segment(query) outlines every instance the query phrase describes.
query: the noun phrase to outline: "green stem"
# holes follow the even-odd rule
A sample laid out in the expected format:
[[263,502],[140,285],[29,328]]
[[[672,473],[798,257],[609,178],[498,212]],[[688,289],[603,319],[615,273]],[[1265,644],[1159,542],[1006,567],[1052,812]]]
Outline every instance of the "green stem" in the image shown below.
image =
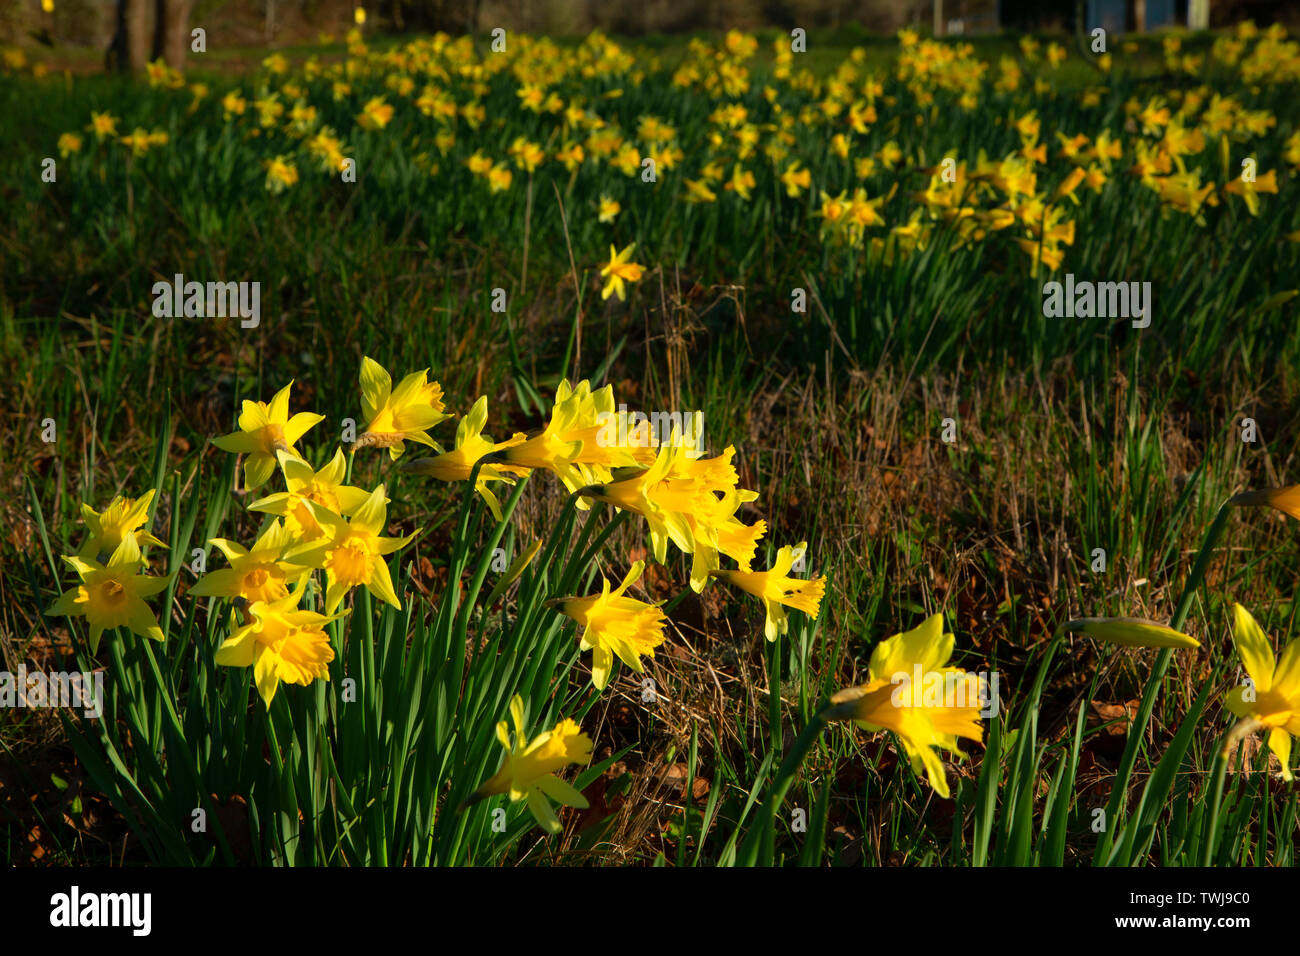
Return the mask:
[[1203,841],[1201,866],[1211,867],[1218,840],[1218,820],[1221,807],[1225,781],[1226,759],[1221,745],[1216,754],[1214,771],[1213,796],[1209,814],[1206,820],[1205,836]]
[[[1117,770],[1106,812],[1107,821],[1113,821],[1104,839],[1099,841],[1094,862],[1101,862],[1108,858],[1114,834],[1117,830],[1118,812],[1127,794],[1128,784],[1158,693],[1173,656],[1173,649],[1163,649],[1159,655],[1144,689],[1142,700],[1127,737],[1125,748]],[[1170,625],[1175,630],[1181,630],[1188,616],[1197,590],[1203,581],[1215,546],[1225,530],[1232,506],[1226,502],[1220,506],[1210,527],[1207,531],[1186,581]]]
[[795,775],[807,753],[825,726],[825,704],[811,719],[793,743],[779,767],[770,792],[755,822],[755,827],[747,836],[738,856],[739,865],[752,866],[756,863],[761,843],[770,843],[776,812],[793,782]]

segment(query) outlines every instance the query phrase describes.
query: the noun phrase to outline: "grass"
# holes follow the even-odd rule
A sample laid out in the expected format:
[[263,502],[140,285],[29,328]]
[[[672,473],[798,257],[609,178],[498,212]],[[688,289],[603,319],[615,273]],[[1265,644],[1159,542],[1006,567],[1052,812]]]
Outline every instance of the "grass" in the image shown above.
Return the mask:
[[[1294,301],[1278,302],[1298,272],[1293,178],[1252,217],[1230,196],[1195,225],[1118,172],[1100,195],[1083,191],[1063,269],[1081,278],[1153,282],[1153,325],[1043,317],[1041,284],[1019,249],[999,235],[974,245],[940,226],[925,249],[886,263],[820,240],[814,194],[787,198],[771,165],[757,162],[754,201],[686,205],[678,183],[704,163],[697,152],[653,185],[589,163],[572,176],[554,164],[492,196],[463,166],[476,147],[500,158],[516,134],[549,143],[544,120],[518,110],[511,77],[497,76],[482,100],[489,120],[425,172],[435,128],[406,102],[384,132],[363,132],[350,119],[373,91],[336,104],[318,79],[309,97],[353,149],[361,175],[353,186],[312,172],[279,197],[265,190],[260,144],[221,117],[219,97],[232,84],[253,98],[264,76],[211,74],[212,94],[191,114],[188,94],[105,77],[0,77],[7,150],[0,162],[8,227],[0,236],[0,397],[8,412],[0,630],[6,663],[106,669],[109,712],[97,723],[39,709],[0,712],[7,859],[61,863],[512,864],[1293,865],[1297,798],[1255,739],[1217,756],[1232,719],[1221,701],[1242,676],[1227,624],[1232,600],[1249,607],[1279,647],[1296,635],[1294,528],[1272,512],[1229,510],[1218,539],[1204,544],[1220,505],[1238,490],[1294,482],[1299,362]],[[562,377],[610,383],[629,406],[703,410],[711,450],[735,444],[740,484],[762,496],[741,517],[770,524],[754,566],[768,567],[778,545],[808,539],[810,566],[832,582],[816,622],[793,612],[790,633],[768,644],[758,604],[720,586],[692,594],[681,554],[648,570],[645,591],[671,603],[670,637],[648,669],[655,697],[624,667],[604,695],[592,691],[572,627],[541,608],[542,597],[592,591],[648,549],[641,523],[568,511],[551,475],[521,483],[500,526],[458,486],[437,486],[359,454],[355,483],[387,482],[392,533],[425,532],[391,563],[401,611],[359,597],[349,619],[330,626],[338,656],[332,683],[285,688],[269,713],[251,691],[251,674],[212,663],[228,622],[188,595],[191,553],[215,535],[251,543],[260,521],[233,492],[235,460],[207,442],[231,430],[239,399],[263,399],[293,377],[295,406],[326,414],[322,433],[357,415],[357,368],[364,353],[398,374],[430,366],[457,414],[485,393],[494,437],[539,426]],[[873,646],[939,610],[957,636],[955,665],[1000,675],[1001,712],[966,759],[947,762],[953,798],[944,800],[910,770],[896,739],[818,720],[827,695],[864,679]],[[907,160],[866,180],[893,225],[941,154],[1001,156],[1020,145],[1009,120],[1036,106],[1049,132],[1124,128],[1124,101],[1193,88],[1147,47],[1088,111],[1077,100],[1099,74],[1073,59],[1048,94],[984,92],[977,111],[917,103],[895,82],[899,102],[856,145],[864,155],[896,140]],[[79,505],[158,488],[152,528],[169,545],[154,572],[178,574],[158,603],[165,644],[108,636],[92,659],[81,626],[40,613],[71,582],[56,558],[80,544]],[[451,813],[498,765],[493,726],[518,691],[535,730],[572,716],[596,742],[592,764],[575,777],[592,808],[564,814],[564,834],[545,839],[522,805],[488,801]],[[715,102],[666,83],[685,47],[653,40],[666,70],[638,83],[603,75],[582,87],[588,97],[621,88],[601,113],[630,131],[646,112],[663,118],[698,148]],[[173,274],[262,282],[262,324],[153,319],[151,286]],[[45,185],[36,172],[60,136],[102,109],[170,136],[170,146],[135,159],[88,144]],[[1108,614],[1177,621],[1202,642],[1195,651],[1121,650],[1058,632],[1067,619]],[[1297,126],[1292,83],[1237,92],[1278,124],[1248,145],[1262,170],[1285,168],[1281,145]],[[632,243],[647,272],[625,306],[597,295],[608,245]],[[538,539],[544,550],[495,606],[474,603],[494,583],[493,548],[515,555]],[[833,194],[855,183],[829,151],[805,150],[814,185]],[[810,45],[814,74],[830,77],[847,52]],[[594,216],[601,192],[625,207],[612,228]],[[993,61],[1017,48],[1001,37],[978,49]],[[871,44],[871,61],[889,69],[894,43]],[[791,289],[809,290],[809,312],[790,313]],[[356,707],[336,695],[343,675],[356,679]],[[332,454],[332,434],[311,443],[317,466]],[[492,289],[507,290],[507,312],[490,311]],[[1241,441],[1244,417],[1257,422],[1260,441]],[[39,437],[51,417],[60,431],[54,446]],[[1196,159],[1215,178],[1216,147]]]

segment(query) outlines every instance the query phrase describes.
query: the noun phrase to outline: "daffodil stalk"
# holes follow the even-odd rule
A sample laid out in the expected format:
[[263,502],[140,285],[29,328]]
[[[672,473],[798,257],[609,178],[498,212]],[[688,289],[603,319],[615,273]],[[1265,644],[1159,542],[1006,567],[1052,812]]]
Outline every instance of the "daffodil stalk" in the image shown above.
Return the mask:
[[[1124,750],[1118,765],[1106,811],[1107,820],[1117,821],[1119,811],[1125,799],[1128,785],[1142,740],[1164,677],[1173,658],[1174,648],[1166,648],[1160,652],[1145,686],[1140,704],[1129,729]],[[1169,626],[1176,631],[1180,631],[1187,619],[1197,590],[1203,581],[1216,545],[1224,532],[1233,507],[1231,500],[1220,505],[1203,540],[1185,584]],[[1108,858],[1115,835],[1120,827],[1110,826],[1098,841],[1094,862],[1103,862]]]
[[[738,853],[737,864],[749,867],[756,865],[762,852],[764,859],[770,859],[772,851],[775,816],[804,759],[825,726],[833,706],[829,700],[824,700],[795,740],[779,766],[768,795],[761,808],[754,826],[749,832]],[[779,741],[779,722],[775,733]],[[772,697],[779,700],[774,688]]]

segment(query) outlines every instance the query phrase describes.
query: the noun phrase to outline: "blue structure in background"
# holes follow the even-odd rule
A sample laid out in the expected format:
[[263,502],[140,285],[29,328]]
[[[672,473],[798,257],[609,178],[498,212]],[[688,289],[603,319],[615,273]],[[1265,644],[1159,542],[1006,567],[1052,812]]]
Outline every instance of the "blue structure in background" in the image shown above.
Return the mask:
[[1162,27],[1175,25],[1177,21],[1175,11],[1175,0],[1146,0],[1146,26],[1148,30],[1156,29]]
[[[1086,30],[1090,32],[1099,27],[1105,30],[1108,35],[1124,33],[1127,28],[1127,0],[1088,0],[1086,14]],[[1148,9],[1153,1],[1148,0]],[[1171,7],[1173,0],[1168,0]]]

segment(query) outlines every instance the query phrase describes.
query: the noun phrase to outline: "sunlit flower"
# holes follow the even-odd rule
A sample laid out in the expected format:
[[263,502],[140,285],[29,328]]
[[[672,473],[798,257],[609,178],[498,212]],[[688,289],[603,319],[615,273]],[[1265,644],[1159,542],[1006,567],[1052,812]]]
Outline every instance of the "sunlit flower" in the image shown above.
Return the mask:
[[426,431],[452,415],[444,411],[442,387],[438,382],[427,382],[428,369],[407,374],[394,390],[390,374],[374,360],[363,356],[360,378],[363,415],[367,423],[353,449],[372,446],[388,448],[390,456],[394,461],[404,453],[406,439],[431,447],[435,444]]
[[296,540],[278,518],[269,524],[250,549],[224,538],[212,538],[211,543],[221,550],[231,567],[207,572],[188,592],[195,597],[209,596],[241,601],[246,604],[258,601],[273,602],[279,600],[310,573],[311,565],[287,555],[296,544]]
[[126,627],[139,636],[161,641],[164,635],[153,612],[143,599],[160,592],[167,587],[170,577],[148,577],[137,573],[144,567],[135,535],[125,535],[106,563],[66,555],[63,560],[79,574],[82,583],[62,593],[45,614],[53,616],[74,616],[86,618],[90,631],[90,650],[96,653],[103,630]]
[[1284,779],[1291,782],[1293,775],[1290,767],[1291,735],[1300,734],[1300,639],[1294,639],[1284,648],[1279,658],[1275,657],[1269,640],[1251,614],[1239,604],[1234,604],[1233,638],[1235,647],[1249,678],[1248,682],[1229,691],[1225,703],[1229,710],[1242,721],[1229,736],[1237,738],[1256,729],[1268,729],[1268,747],[1279,759]]
[[615,655],[634,671],[643,672],[641,656],[654,658],[654,648],[663,642],[666,619],[656,604],[650,604],[625,596],[626,590],[640,578],[644,569],[644,561],[635,561],[619,587],[611,591],[609,581],[602,576],[601,594],[584,597],[558,599],[552,603],[581,627],[580,650],[593,650],[592,667],[592,683],[599,690],[604,690],[609,680]]
[[305,589],[301,588],[276,601],[255,601],[248,607],[248,621],[225,640],[215,653],[217,665],[253,668],[256,687],[268,709],[282,681],[307,686],[315,679],[329,681],[329,664],[336,657],[323,625],[343,615],[328,616],[298,607]]
[[625,300],[625,282],[635,282],[641,280],[643,273],[643,266],[627,261],[636,245],[632,243],[620,252],[616,251],[614,245],[610,246],[610,262],[601,269],[601,277],[606,280],[602,293],[602,299],[607,299],[616,292],[621,302]]
[[338,449],[330,462],[317,472],[309,463],[277,450],[278,461],[288,490],[261,498],[248,505],[249,510],[283,516],[285,529],[292,539],[299,542],[312,541],[325,535],[326,531],[316,519],[313,504],[340,516],[349,516],[369,498],[369,493],[360,488],[342,484],[347,467],[342,449]]
[[[442,481],[464,481],[469,479],[475,466],[483,457],[523,443],[527,439],[519,434],[505,442],[495,443],[482,434],[487,421],[487,397],[482,395],[458,425],[454,448],[435,457],[418,459],[404,466],[402,470],[432,477]],[[475,490],[484,498],[497,521],[503,520],[500,503],[487,483],[497,481],[513,484],[515,475],[526,475],[530,469],[506,464],[485,464],[479,468]]]
[[475,792],[470,802],[492,795],[506,793],[511,801],[526,800],[530,811],[540,826],[550,833],[558,833],[562,827],[547,798],[569,807],[586,808],[589,803],[581,793],[556,776],[556,772],[572,764],[586,765],[591,759],[592,742],[571,718],[562,720],[551,730],[541,733],[530,741],[526,736],[523,699],[516,694],[509,705],[515,730],[513,743],[507,721],[498,722],[496,736],[506,753],[501,769]]
[[358,586],[363,586],[375,597],[398,609],[401,605],[394,588],[390,572],[384,557],[402,548],[419,534],[418,530],[403,538],[385,537],[387,514],[385,486],[380,484],[354,513],[349,522],[322,509],[316,509],[317,520],[327,527],[329,533],[327,542],[290,552],[296,559],[325,570],[327,578],[325,610],[332,614],[349,591]]
[[911,631],[898,634],[880,643],[873,652],[865,684],[840,691],[831,697],[832,707],[826,714],[828,720],[850,719],[869,731],[891,730],[901,742],[914,773],[925,773],[936,794],[946,799],[951,795],[938,748],[959,752],[960,738],[981,741],[982,678],[948,665],[954,646],[954,635],[943,632],[943,614],[935,614]]
[[772,641],[788,630],[788,621],[785,610],[787,606],[803,611],[812,619],[817,619],[826,584],[826,577],[807,579],[791,577],[790,572],[795,563],[801,563],[806,553],[806,541],[797,545],[780,547],[770,570],[763,572],[750,571],[748,561],[739,571],[715,570],[710,574],[762,599],[766,613],[764,631],[767,640]]
[[225,451],[247,455],[244,464],[245,489],[252,490],[258,488],[272,476],[278,463],[276,452],[283,451],[297,458],[302,457],[294,446],[306,432],[324,419],[323,415],[304,412],[289,416],[289,397],[292,381],[274,395],[270,404],[245,400],[238,422],[239,431],[212,439],[213,444]]

